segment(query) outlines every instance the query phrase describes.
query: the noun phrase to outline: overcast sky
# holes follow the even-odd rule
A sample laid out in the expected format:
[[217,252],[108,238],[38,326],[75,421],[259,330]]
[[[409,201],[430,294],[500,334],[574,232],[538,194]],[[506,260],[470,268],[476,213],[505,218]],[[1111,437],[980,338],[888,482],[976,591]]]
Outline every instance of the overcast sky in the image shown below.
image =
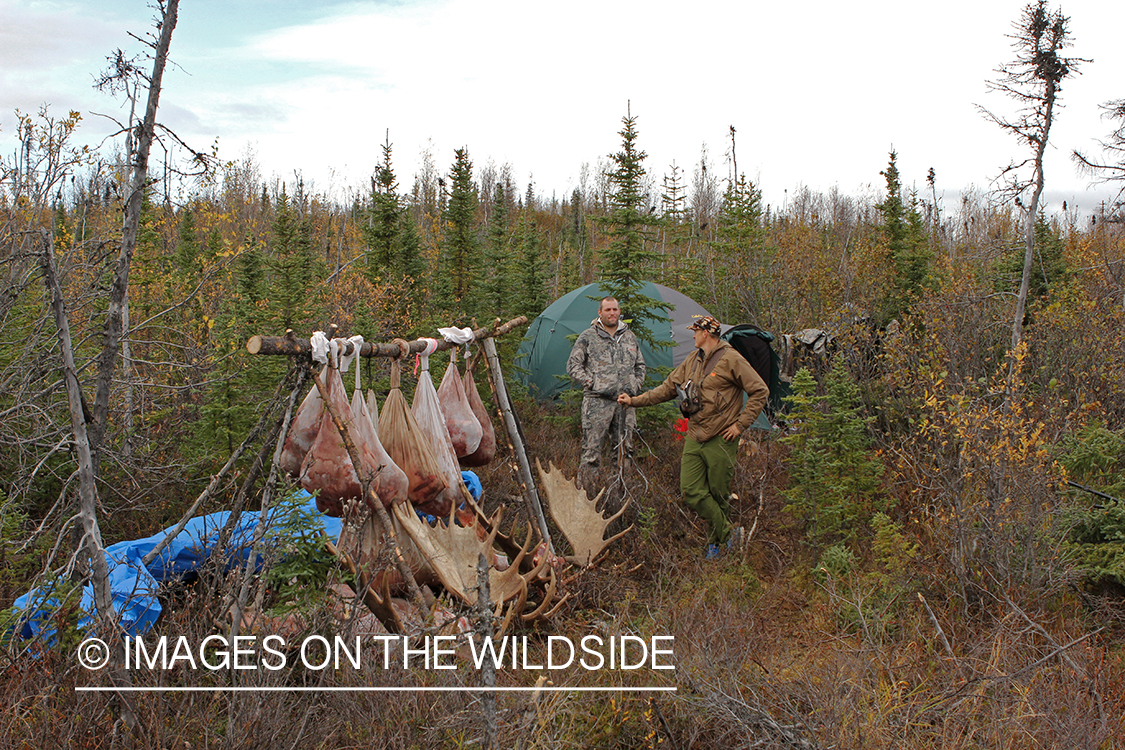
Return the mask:
[[[521,192],[532,179],[538,194],[565,196],[620,144],[621,117],[632,107],[649,171],[659,181],[674,161],[690,177],[706,144],[716,171],[725,178],[730,126],[737,128],[737,164],[776,206],[801,186],[862,196],[880,193],[889,150],[897,149],[904,184],[922,189],[931,166],[947,206],[964,189],[986,190],[1003,167],[1027,151],[981,116],[974,105],[1011,113],[1013,104],[985,88],[998,65],[1014,57],[1008,35],[1026,3],[1006,0],[948,0],[942,3],[816,0],[795,3],[725,0],[686,2],[595,0],[542,3],[512,0],[428,0],[401,2],[337,2],[330,0],[183,0],[171,50],[176,66],[166,73],[159,119],[201,150],[217,137],[222,158],[239,159],[251,149],[264,175],[291,181],[298,170],[315,188],[341,196],[368,183],[388,129],[400,184],[406,192],[425,149],[445,173],[457,147],[467,147],[476,167],[509,165]],[[113,127],[92,113],[117,114],[117,104],[91,86],[112,50],[142,51],[130,35],[150,32],[153,11],[141,0],[0,0],[0,149],[13,153],[14,109],[32,113],[45,103],[58,116],[73,108],[84,113],[83,138],[95,143]],[[1064,199],[1089,211],[1111,191],[1093,190],[1068,159],[1071,149],[1095,150],[1111,129],[1097,105],[1125,96],[1125,2],[1070,0],[1061,6],[1071,20],[1074,56],[1093,59],[1064,88],[1047,167],[1048,198],[1056,210]]]

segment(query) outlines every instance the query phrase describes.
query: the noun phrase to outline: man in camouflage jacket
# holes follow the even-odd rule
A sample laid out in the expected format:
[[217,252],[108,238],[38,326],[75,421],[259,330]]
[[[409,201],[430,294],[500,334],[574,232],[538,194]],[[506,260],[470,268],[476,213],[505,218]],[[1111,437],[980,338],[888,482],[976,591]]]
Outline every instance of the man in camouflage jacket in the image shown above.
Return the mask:
[[[727,342],[720,338],[721,326],[715,318],[707,316],[687,327],[694,332],[696,350],[657,387],[639,395],[621,394],[617,400],[623,405],[636,407],[657,404],[677,397],[677,385],[682,389],[690,379],[699,389],[699,411],[691,415],[681,463],[680,484],[685,503],[710,524],[706,554],[709,559],[719,555],[719,545],[728,543],[728,547],[740,544],[739,534],[732,536],[729,505],[730,488],[740,435],[755,421],[767,402],[769,390],[754,368]],[[743,404],[744,392],[748,397]]]
[[635,394],[640,392],[645,377],[646,367],[636,337],[620,317],[621,313],[618,301],[610,296],[600,301],[597,319],[578,336],[567,363],[567,374],[584,388],[582,411],[583,442],[577,484],[592,497],[594,493],[600,456],[608,436],[612,447],[622,446],[626,462],[633,454],[633,434],[636,424],[635,410],[617,404],[617,396],[622,393]]

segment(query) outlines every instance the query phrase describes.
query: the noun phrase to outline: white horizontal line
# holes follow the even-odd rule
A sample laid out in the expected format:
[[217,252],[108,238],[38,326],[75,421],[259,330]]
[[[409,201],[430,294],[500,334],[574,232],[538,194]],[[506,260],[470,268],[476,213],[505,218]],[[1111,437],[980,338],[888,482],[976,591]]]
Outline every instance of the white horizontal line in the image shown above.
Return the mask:
[[101,686],[97,687],[76,687],[75,692],[297,692],[487,692],[676,692],[678,687],[559,687],[555,686],[531,687],[382,687],[369,686],[349,687],[262,687],[240,686],[192,687],[176,687]]

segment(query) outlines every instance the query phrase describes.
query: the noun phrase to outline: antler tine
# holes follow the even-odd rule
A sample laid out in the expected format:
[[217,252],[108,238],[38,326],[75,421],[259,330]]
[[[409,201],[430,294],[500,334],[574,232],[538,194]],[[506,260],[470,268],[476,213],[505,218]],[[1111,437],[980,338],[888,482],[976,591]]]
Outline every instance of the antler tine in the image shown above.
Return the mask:
[[[603,517],[607,528],[614,520],[615,520],[623,515],[625,511],[629,506],[630,500],[626,499],[621,508],[614,514],[608,517]],[[604,488],[600,494],[599,492],[599,499],[605,491]],[[618,538],[621,534],[614,536],[614,538]],[[596,504],[599,500],[595,499],[594,503]],[[607,540],[607,542],[611,540]]]
[[[527,555],[531,548],[530,546],[533,539],[533,528],[529,526],[526,533],[525,542],[521,545],[515,558],[510,561],[510,566],[518,570],[521,563]],[[496,530],[500,527],[497,525]],[[495,534],[495,529],[493,533]]]
[[488,535],[486,541],[489,548],[493,546],[500,527],[500,523],[503,515],[503,506],[499,506],[496,510],[493,515],[488,521],[490,526]]
[[[507,631],[513,620],[516,612],[523,607],[527,599],[524,597],[521,602],[514,601],[510,602],[503,620],[497,632],[497,636],[501,636]],[[501,603],[498,607],[496,613],[497,617],[503,604]]]
[[556,614],[567,601],[571,598],[572,592],[567,592],[562,598],[558,600],[550,610],[540,615],[541,619],[548,619]]
[[570,561],[587,568],[592,567],[603,557],[608,550],[611,543],[622,537],[634,528],[633,523],[630,526],[618,533],[608,539],[604,540],[604,545],[598,553],[590,558],[588,562],[583,564],[571,558],[566,558]]
[[525,614],[521,613],[521,619],[525,622],[529,622],[542,616],[544,608],[550,604],[554,597],[558,582],[558,577],[551,568],[551,573],[549,577],[549,584],[542,601],[538,607],[530,613]]
[[377,593],[373,587],[374,579],[368,582],[364,589],[363,600],[389,632],[400,634],[406,634],[408,630],[399,613],[392,604],[390,589],[390,576],[384,574],[377,579],[381,582],[381,592]]
[[[391,602],[390,585],[390,577],[386,575],[380,576],[374,576],[364,580],[350,556],[337,548],[335,544],[326,540],[324,545],[328,551],[342,562],[352,575],[356,577],[360,582],[361,591],[360,596],[363,602],[380,621],[389,632],[400,634],[407,634],[407,629],[399,614]],[[382,592],[376,592],[373,585],[378,577],[381,583]]]

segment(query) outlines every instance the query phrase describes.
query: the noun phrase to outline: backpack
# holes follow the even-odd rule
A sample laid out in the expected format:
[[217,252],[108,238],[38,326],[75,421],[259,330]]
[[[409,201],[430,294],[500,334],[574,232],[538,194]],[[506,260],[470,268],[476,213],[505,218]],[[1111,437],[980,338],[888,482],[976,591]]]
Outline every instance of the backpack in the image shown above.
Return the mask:
[[774,335],[762,330],[751,324],[741,324],[733,326],[720,337],[726,341],[748,361],[770,390],[770,398],[767,407],[769,411],[776,414],[782,410],[782,398],[788,394],[788,389],[780,379],[780,358],[773,349],[772,343],[775,339]]

